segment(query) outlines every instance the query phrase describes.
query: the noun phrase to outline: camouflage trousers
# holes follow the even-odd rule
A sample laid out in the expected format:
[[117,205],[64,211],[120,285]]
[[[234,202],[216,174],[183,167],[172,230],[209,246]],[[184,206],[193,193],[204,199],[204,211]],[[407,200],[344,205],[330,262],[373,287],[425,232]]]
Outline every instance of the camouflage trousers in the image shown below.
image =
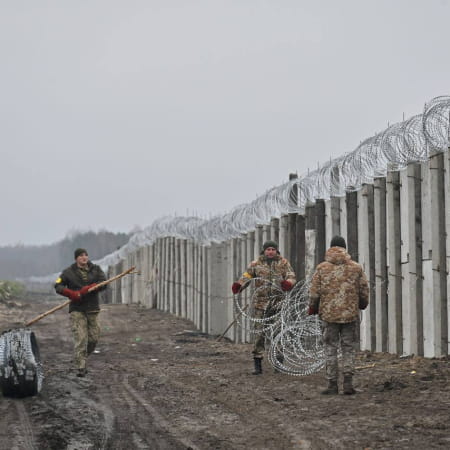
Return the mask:
[[[254,339],[254,347],[252,353],[254,358],[263,358],[265,350],[265,342],[268,337],[264,331],[263,331],[265,327],[269,326],[273,322],[269,319],[262,322],[258,321],[253,323],[253,329],[255,333]],[[270,310],[255,308],[254,312],[253,317],[257,319],[270,318],[276,312]]]
[[342,355],[343,371],[344,375],[353,375],[354,370],[355,348],[357,333],[357,323],[356,321],[348,323],[332,323],[323,321],[323,337],[325,353],[326,367],[326,377],[330,380],[338,380],[338,349],[340,345]]
[[86,359],[88,355],[94,351],[100,335],[100,328],[98,324],[98,312],[90,312],[88,313],[76,311],[72,311],[70,314],[72,332],[74,343],[74,362],[77,368],[81,369],[86,367]]

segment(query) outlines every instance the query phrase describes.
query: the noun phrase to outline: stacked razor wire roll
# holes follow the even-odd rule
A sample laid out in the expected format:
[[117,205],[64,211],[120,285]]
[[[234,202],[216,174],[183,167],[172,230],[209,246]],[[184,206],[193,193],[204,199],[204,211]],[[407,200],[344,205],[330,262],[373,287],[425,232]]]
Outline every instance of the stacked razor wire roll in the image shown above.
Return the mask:
[[0,386],[4,395],[21,397],[23,396],[34,395],[40,392],[44,376],[37,343],[34,333],[28,329],[18,329],[4,332],[0,336]]

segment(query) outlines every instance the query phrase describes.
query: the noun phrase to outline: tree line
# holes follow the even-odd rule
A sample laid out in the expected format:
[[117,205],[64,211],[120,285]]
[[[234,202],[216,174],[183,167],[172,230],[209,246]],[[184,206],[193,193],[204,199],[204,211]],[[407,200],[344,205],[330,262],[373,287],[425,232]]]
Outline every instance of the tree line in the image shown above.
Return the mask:
[[83,248],[87,249],[91,260],[99,259],[121,247],[128,242],[132,233],[115,233],[102,230],[97,232],[90,231],[86,232],[72,232],[60,241],[49,245],[35,246],[30,246],[21,244],[0,247],[0,280],[12,280],[18,278],[25,278],[31,276],[43,276],[58,272],[69,265],[74,262],[74,250],[77,248]]

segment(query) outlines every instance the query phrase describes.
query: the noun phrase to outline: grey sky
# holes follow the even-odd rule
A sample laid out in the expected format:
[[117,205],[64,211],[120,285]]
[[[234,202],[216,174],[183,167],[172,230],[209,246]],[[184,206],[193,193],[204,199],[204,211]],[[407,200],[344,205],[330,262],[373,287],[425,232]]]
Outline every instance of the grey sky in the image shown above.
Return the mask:
[[48,244],[63,238],[70,229],[128,231],[136,225],[144,227],[162,215],[195,213],[203,217],[224,212],[239,204],[249,202],[268,189],[285,181],[291,171],[301,174],[320,163],[356,148],[360,141],[403,119],[422,112],[424,101],[450,93],[449,24],[450,2],[442,0],[357,1],[155,0],[98,0],[12,1],[0,0],[0,104],[1,198],[0,244]]

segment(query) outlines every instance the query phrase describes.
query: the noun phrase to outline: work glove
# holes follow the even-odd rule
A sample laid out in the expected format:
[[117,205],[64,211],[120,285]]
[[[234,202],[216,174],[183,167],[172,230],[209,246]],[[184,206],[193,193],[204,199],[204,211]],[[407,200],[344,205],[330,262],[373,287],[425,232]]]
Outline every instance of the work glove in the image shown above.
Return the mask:
[[96,283],[92,283],[92,284],[84,286],[79,291],[81,296],[84,296],[88,294],[90,289],[96,286],[98,284]]
[[282,282],[281,280],[281,289],[284,291],[289,291],[291,290],[293,286],[291,282],[287,280],[283,280]]
[[317,308],[313,307],[315,306],[310,305],[308,311],[308,315],[314,315],[318,314]]
[[368,301],[367,299],[359,298],[359,309],[362,310],[366,309],[368,305]]
[[73,290],[66,288],[64,288],[61,293],[63,296],[67,297],[73,302],[78,302],[81,300],[81,296],[80,291]]
[[232,290],[233,294],[237,294],[241,291],[241,287],[242,287],[240,283],[236,282],[235,281],[232,285]]

